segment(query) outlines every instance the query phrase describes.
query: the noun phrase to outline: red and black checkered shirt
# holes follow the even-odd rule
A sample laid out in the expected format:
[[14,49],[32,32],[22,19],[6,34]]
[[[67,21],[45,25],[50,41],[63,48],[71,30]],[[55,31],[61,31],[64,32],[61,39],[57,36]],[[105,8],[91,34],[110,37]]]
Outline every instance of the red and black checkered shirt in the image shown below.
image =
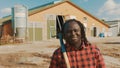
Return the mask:
[[[75,49],[74,47],[67,44],[66,46],[66,50],[70,65],[71,68],[106,68],[105,65],[104,61],[99,49],[94,45],[82,45],[82,48],[78,49]],[[58,48],[54,53],[52,57],[51,62],[49,68],[66,68],[65,61],[63,55],[61,51],[61,48]]]

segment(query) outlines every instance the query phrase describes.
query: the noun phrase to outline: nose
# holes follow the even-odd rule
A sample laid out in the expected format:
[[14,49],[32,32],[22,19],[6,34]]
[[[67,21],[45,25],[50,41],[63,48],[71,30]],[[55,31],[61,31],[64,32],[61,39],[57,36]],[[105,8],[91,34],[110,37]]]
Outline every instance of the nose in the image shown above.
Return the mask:
[[73,31],[72,30],[71,35],[75,35],[75,31]]

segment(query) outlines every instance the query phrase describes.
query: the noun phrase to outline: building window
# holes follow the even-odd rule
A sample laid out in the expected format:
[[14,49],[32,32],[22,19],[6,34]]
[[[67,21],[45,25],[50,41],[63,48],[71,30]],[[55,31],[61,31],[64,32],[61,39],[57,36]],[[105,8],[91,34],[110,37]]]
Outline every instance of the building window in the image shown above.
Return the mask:
[[86,22],[87,22],[87,17],[83,17],[83,21]]

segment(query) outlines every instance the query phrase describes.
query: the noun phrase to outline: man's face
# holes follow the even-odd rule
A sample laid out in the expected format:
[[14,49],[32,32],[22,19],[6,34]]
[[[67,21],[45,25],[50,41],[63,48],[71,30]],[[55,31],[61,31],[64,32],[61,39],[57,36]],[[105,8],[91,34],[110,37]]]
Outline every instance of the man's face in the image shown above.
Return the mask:
[[73,45],[81,41],[81,30],[78,24],[77,23],[73,21],[73,22],[66,24],[64,31],[64,36],[63,34],[65,41],[66,39],[66,42],[72,45]]

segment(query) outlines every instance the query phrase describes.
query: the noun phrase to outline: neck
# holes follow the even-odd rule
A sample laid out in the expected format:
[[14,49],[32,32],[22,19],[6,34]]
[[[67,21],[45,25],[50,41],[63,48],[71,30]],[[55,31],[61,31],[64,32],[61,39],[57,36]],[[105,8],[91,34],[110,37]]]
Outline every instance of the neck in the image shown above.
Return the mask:
[[77,49],[79,49],[82,45],[81,40],[80,42],[74,43],[68,43]]
[[77,42],[79,43],[74,44],[74,47],[78,49],[82,46],[81,43],[82,42]]

